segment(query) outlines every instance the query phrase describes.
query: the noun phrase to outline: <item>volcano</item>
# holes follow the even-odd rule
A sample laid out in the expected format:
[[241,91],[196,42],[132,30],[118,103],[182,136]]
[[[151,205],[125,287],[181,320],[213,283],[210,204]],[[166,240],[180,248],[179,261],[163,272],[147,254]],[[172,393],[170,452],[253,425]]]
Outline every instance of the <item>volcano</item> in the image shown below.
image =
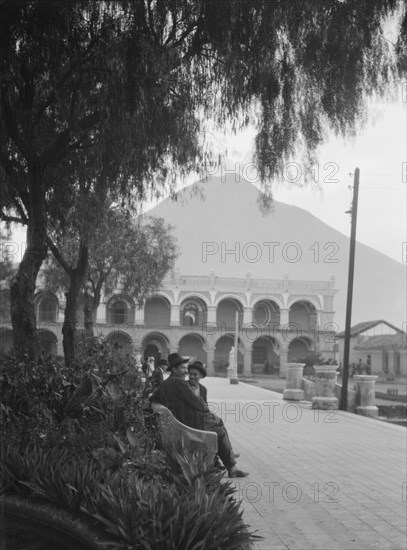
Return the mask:
[[[244,278],[248,270],[254,278],[282,279],[285,275],[294,280],[328,280],[334,275],[338,292],[334,300],[335,320],[340,331],[344,328],[345,317],[350,239],[303,209],[275,201],[267,212],[261,207],[262,201],[257,188],[236,174],[228,174],[226,178],[212,177],[188,187],[178,193],[175,200],[168,198],[149,211],[148,215],[163,218],[173,226],[180,250],[180,254],[175,266],[183,275],[208,275],[212,269],[217,276]],[[371,247],[357,242],[356,250],[352,316],[352,325],[374,319],[383,319],[405,330],[406,312],[406,267]]]

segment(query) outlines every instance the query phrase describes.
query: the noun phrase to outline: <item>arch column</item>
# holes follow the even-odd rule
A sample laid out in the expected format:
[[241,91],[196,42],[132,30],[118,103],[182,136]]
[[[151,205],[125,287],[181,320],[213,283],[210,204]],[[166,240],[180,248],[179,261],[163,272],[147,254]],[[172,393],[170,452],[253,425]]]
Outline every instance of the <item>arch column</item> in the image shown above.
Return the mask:
[[216,323],[216,306],[208,306],[207,309],[207,322],[210,323]]
[[135,323],[138,325],[144,325],[145,321],[144,316],[144,305],[136,304],[135,315]]
[[252,312],[253,308],[251,307],[246,307],[245,305],[243,312],[243,324],[246,325],[251,324],[252,322]]
[[252,350],[250,349],[244,349],[243,354],[243,375],[246,376],[251,376],[251,368]]
[[62,356],[63,356],[64,352],[63,351],[63,343],[62,339],[57,339],[57,355]]
[[209,375],[213,375],[214,373],[214,365],[213,365],[215,353],[215,349],[214,347],[210,347],[206,349],[207,357],[207,363],[206,367],[208,376]]
[[280,308],[280,329],[281,329],[287,326],[289,322],[289,308]]
[[[106,305],[104,304],[100,304],[97,311],[97,318],[96,322],[106,322]],[[62,323],[64,322],[64,312],[61,307],[61,303],[60,303],[58,308],[57,315],[57,322]],[[101,313],[101,319],[99,319],[99,309],[102,308]]]
[[171,304],[170,324],[170,326],[180,326],[180,306],[177,304]]

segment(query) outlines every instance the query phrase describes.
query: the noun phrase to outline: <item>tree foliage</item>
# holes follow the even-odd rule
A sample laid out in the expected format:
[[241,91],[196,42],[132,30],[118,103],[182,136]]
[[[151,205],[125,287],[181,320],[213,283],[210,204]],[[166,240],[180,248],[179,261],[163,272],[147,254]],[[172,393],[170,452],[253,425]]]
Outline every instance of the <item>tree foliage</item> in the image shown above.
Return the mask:
[[[48,229],[61,222],[77,189],[77,177],[68,177],[72,168],[83,167],[81,177],[102,181],[107,187],[116,186],[125,198],[133,191],[140,199],[150,193],[159,194],[165,182],[172,184],[179,175],[197,169],[212,153],[199,146],[204,142],[205,116],[220,125],[230,121],[234,129],[253,123],[257,128],[255,162],[263,182],[282,170],[286,161],[298,150],[309,163],[329,129],[345,135],[356,131],[358,122],[364,119],[368,97],[384,91],[406,69],[405,6],[398,0],[310,0],[304,3],[292,0],[197,0],[71,1],[35,0],[1,2],[0,43],[1,93],[0,141],[1,217],[11,220],[19,219],[28,226],[26,253],[11,287],[13,328],[18,346],[28,339],[34,351],[35,320],[32,296],[38,271],[46,255]],[[398,15],[401,27],[395,44],[385,38],[383,23]]]
[[[163,219],[144,216],[134,219],[130,210],[119,207],[112,207],[104,213],[99,211],[100,218],[98,224],[93,226],[93,234],[88,237],[89,255],[85,280],[81,290],[85,296],[85,322],[91,325],[102,297],[111,295],[118,289],[125,294],[131,296],[136,302],[141,303],[154,291],[158,289],[163,278],[173,266],[178,253],[175,239],[172,233],[172,226],[165,223]],[[55,292],[65,292],[69,287],[70,266],[76,263],[79,252],[80,237],[71,230],[68,236],[63,232],[55,243],[68,270],[64,270],[54,256],[49,256],[43,273],[45,286]]]

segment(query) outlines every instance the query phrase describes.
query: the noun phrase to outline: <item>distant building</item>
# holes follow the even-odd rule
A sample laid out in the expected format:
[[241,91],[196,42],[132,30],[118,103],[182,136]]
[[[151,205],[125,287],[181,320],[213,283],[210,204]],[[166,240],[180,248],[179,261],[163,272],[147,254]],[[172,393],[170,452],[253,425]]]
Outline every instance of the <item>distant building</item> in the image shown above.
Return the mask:
[[[379,375],[384,374],[390,377],[397,376],[407,377],[407,335],[403,331],[383,320],[376,320],[360,323],[351,328],[349,363],[357,363],[362,359],[362,363],[366,363],[368,356],[370,356],[371,370],[371,374]],[[345,332],[338,333],[339,351],[339,358],[343,362]]]
[[[175,271],[163,281],[161,290],[157,292],[142,306],[137,305],[132,298],[119,292],[105,298],[98,309],[94,328],[96,332],[119,344],[125,353],[139,352],[146,356],[166,357],[169,353],[177,351],[183,355],[195,357],[206,364],[209,373],[219,372],[227,366],[229,352],[234,340],[236,312],[238,312],[239,337],[238,344],[238,370],[247,374],[264,371],[264,366],[267,360],[272,372],[280,371],[280,376],[285,376],[286,363],[299,360],[310,353],[318,353],[327,358],[334,358],[334,345],[337,328],[334,322],[333,300],[336,293],[334,276],[328,281],[310,281],[290,280],[288,276],[278,280],[252,278],[249,272],[244,278],[218,278],[212,270],[208,276],[187,276]],[[40,338],[46,351],[55,354],[62,354],[62,330],[64,303],[51,293],[39,290],[34,298]],[[9,308],[2,308],[1,319],[0,347],[3,351],[12,347],[12,335]],[[1,304],[9,303],[8,290],[2,290]],[[83,328],[83,311],[78,309],[78,326]]]

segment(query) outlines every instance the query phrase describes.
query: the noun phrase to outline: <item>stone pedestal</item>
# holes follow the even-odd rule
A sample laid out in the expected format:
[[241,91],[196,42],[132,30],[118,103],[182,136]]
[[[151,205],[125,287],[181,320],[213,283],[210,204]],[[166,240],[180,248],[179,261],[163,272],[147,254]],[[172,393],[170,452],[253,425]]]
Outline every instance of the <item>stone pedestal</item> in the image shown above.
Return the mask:
[[288,354],[286,350],[281,350],[280,353],[280,360],[279,377],[282,378],[286,378],[287,357]]
[[228,367],[227,370],[227,377],[230,381],[230,384],[238,384],[239,382],[237,374],[237,369],[234,367]]
[[299,363],[288,363],[286,366],[286,388],[283,393],[283,399],[287,400],[298,401],[303,400],[304,396],[304,392],[301,388],[302,383],[303,371],[305,364]]
[[375,382],[378,376],[370,375],[355,375],[354,378],[357,383],[357,401],[359,404],[356,408],[356,414],[376,418],[378,417],[378,408],[375,404]]
[[312,408],[317,409],[330,410],[334,410],[338,409],[338,400],[335,396],[335,387],[337,379],[337,373],[338,365],[319,365],[315,366],[314,365],[315,375],[316,390],[317,396],[312,398]]

